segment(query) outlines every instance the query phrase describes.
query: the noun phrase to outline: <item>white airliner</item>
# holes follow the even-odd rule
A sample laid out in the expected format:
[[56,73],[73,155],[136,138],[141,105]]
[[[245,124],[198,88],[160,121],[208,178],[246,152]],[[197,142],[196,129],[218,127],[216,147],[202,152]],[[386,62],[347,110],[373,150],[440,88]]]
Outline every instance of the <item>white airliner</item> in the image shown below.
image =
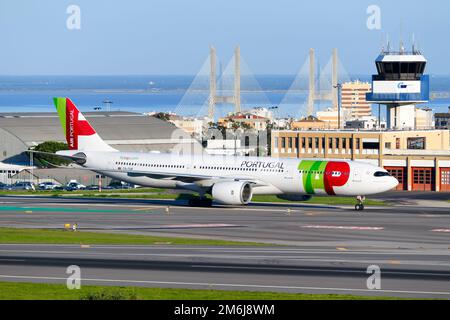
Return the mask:
[[365,196],[386,192],[398,186],[398,181],[384,169],[368,164],[354,161],[315,159],[284,159],[265,157],[251,157],[165,154],[122,152],[116,150],[103,141],[69,98],[53,98],[65,133],[69,150],[59,151],[55,154],[73,161],[84,168],[115,179],[142,186],[164,188],[183,189],[198,192],[201,198],[190,202],[191,205],[211,205],[212,201],[205,197],[209,193],[215,203],[230,205],[245,205],[251,202],[253,195],[275,195],[286,198],[307,200],[314,195],[345,196],[357,196],[356,210],[363,210]]

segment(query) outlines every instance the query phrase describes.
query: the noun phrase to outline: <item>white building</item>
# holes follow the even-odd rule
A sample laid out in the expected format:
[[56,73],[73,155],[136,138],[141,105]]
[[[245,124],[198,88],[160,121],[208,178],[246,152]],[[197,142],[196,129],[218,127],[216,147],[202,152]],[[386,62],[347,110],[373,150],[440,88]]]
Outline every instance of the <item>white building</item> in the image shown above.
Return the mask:
[[206,129],[209,127],[209,123],[213,121],[210,118],[206,117],[202,118],[186,117],[182,117],[176,116],[178,117],[171,117],[169,121],[177,127],[184,130],[185,131],[189,134],[196,137],[200,137],[204,131]]
[[246,113],[252,114],[257,116],[259,117],[266,118],[270,121],[272,122],[274,118],[273,112],[266,108],[262,107],[257,107],[245,112]]
[[226,155],[231,156],[235,155],[242,156],[248,154],[257,152],[255,147],[243,147],[240,139],[231,139],[227,140],[217,139],[211,139],[207,141],[206,152],[211,155]]
[[364,116],[357,119],[355,119],[346,121],[345,125],[345,129],[351,129],[372,130],[382,130],[386,129],[387,125],[386,121],[381,120],[380,124],[378,124],[379,121],[377,117],[373,116]]

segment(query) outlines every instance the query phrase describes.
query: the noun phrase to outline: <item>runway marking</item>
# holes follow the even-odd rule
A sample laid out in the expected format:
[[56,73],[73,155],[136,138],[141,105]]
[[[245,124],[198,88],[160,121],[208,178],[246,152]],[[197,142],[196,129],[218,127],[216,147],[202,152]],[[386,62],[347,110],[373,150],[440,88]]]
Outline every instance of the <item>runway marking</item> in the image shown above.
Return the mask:
[[[50,201],[42,202],[34,202],[40,205],[42,204],[56,206],[94,206],[117,207],[125,207],[148,208],[148,205],[144,205],[121,203],[117,203],[113,204],[109,203],[81,203],[77,202],[81,199],[75,199],[76,201],[69,202],[74,199],[63,199],[68,201],[62,202],[48,202]],[[286,208],[281,207],[277,208],[261,208],[239,207],[193,207],[187,206],[169,205],[173,209],[178,209],[201,210],[220,210],[239,211],[243,210],[248,211],[276,211],[285,212]],[[151,207],[156,208],[163,208],[167,207],[167,204],[153,205]],[[5,204],[14,203],[16,202],[4,202]],[[27,204],[27,202],[18,202],[16,203],[20,203]],[[146,200],[144,199],[136,199],[139,200]],[[159,199],[162,200],[168,200],[166,199]],[[59,200],[58,198],[54,200]]]
[[221,265],[213,266],[191,265],[192,268],[199,268],[206,269],[210,268],[219,269],[232,269],[237,270],[241,269],[246,270],[256,270],[291,271],[309,271],[328,272],[333,271],[331,272],[346,273],[355,273],[360,274],[366,272],[363,270],[338,270],[320,269],[304,268],[300,267],[296,268],[286,268],[266,267],[254,266],[250,267],[238,266],[219,266]]
[[315,213],[309,212],[304,212],[304,215],[309,216],[314,216],[319,215],[324,213],[318,213],[320,212]]
[[[259,270],[294,271],[306,271],[325,272],[348,273],[365,274],[367,270],[340,270],[336,269],[330,270],[331,269],[309,268],[305,268],[300,266],[296,268],[292,267],[293,268],[286,268],[266,267],[254,266],[250,267],[238,266],[222,266],[218,265],[216,266],[212,266],[192,265],[191,268],[201,268],[205,269],[209,268],[226,269],[237,269]],[[414,275],[418,276],[422,275],[443,276],[448,276],[448,274],[436,273],[409,272],[407,271],[384,271],[383,274],[402,275]]]
[[[269,246],[266,248],[251,249],[245,246],[239,247],[228,247],[205,246],[201,247],[192,247],[188,249],[194,251],[208,251],[208,250],[217,252],[246,253],[304,253],[341,254],[341,252],[337,252],[326,248],[322,249],[310,248],[276,248]],[[380,248],[382,249],[353,250],[349,249],[345,254],[356,254],[379,255],[393,254],[398,255],[443,255],[447,256],[449,254],[446,247],[444,248],[439,248],[422,250],[397,249],[399,248],[388,249]],[[95,246],[96,249],[133,250],[147,250],[151,249],[168,250],[181,250],[179,249],[188,250],[183,246],[158,246],[144,245],[140,246],[132,245],[102,245],[100,244]],[[0,248],[5,247],[25,247],[60,248],[75,249],[79,246],[71,244],[0,244]],[[11,252],[15,252],[12,250],[0,249],[0,251]],[[29,251],[30,249],[22,252],[40,252],[38,251]],[[52,251],[44,251],[47,252],[54,252]]]
[[[265,208],[230,208],[230,210],[235,211],[249,211],[268,212],[275,212],[288,213],[292,213],[303,212],[300,210],[296,210],[290,209],[290,211],[288,211],[288,208],[278,208],[280,209],[275,208],[271,209]],[[227,209],[228,208],[213,208],[216,209],[222,209],[220,210]]]
[[[87,211],[91,211],[100,213],[105,212],[127,212],[127,210],[138,211],[144,211],[149,207],[145,205],[130,205],[125,203],[113,204],[91,203],[82,203],[74,202],[70,203],[38,202],[37,205],[46,205],[52,207],[41,207],[29,208],[32,209],[37,209],[37,211],[59,211],[61,206],[69,206],[73,208],[62,210],[71,211],[75,211],[79,210],[79,213]],[[177,206],[170,206],[171,210],[198,210],[219,211],[226,210],[231,212],[234,211],[247,211],[270,212],[277,212],[286,213],[286,208],[238,208],[230,207],[232,208],[224,207],[199,207]],[[76,206],[108,207],[123,207],[124,209],[111,210],[91,209],[76,208]],[[20,207],[8,206],[4,207],[0,207],[0,211],[15,211],[20,210]],[[152,210],[163,209],[167,207],[167,205],[157,205],[152,207]],[[303,212],[300,210],[291,210],[291,213]],[[137,209],[130,209],[135,208]]]
[[346,230],[351,230],[370,231],[375,231],[384,230],[384,228],[382,227],[370,227],[350,226],[337,226],[319,225],[309,225],[305,226],[302,226],[302,228],[317,229],[327,229]]
[[[38,202],[35,204],[42,205],[51,205],[55,207],[55,208],[59,206],[71,206],[69,207],[78,206],[90,206],[97,207],[101,206],[106,207],[116,207],[120,206],[121,207],[125,207],[148,208],[148,206],[144,205],[128,205],[124,203],[124,204],[117,205],[119,204],[96,203],[80,203],[76,202],[70,203],[62,203],[56,202],[58,203],[52,202]],[[159,208],[163,206],[154,206],[155,208]]]
[[143,211],[150,210],[160,209],[164,208],[159,206],[158,207],[154,206],[152,207],[145,207],[134,209],[132,210],[135,211]]
[[190,228],[212,228],[231,227],[241,227],[240,225],[226,224],[176,224],[172,225],[168,225],[152,226],[147,228],[150,229],[171,229]]
[[[102,209],[76,208],[73,203],[70,208],[46,207],[30,207],[8,206],[1,206],[0,211],[24,211],[27,213],[31,213],[32,211],[39,212],[44,212],[67,213],[104,213],[127,214],[131,214],[130,209]],[[148,212],[144,214],[160,214],[157,212]]]
[[435,230],[430,230],[433,232],[449,233],[450,233],[450,229],[433,229]]
[[[84,278],[83,281],[113,283],[143,284],[164,285],[186,286],[215,287],[232,287],[247,288],[270,289],[299,290],[328,291],[339,291],[356,292],[379,293],[415,294],[428,295],[450,295],[450,292],[417,291],[397,290],[375,290],[355,288],[338,288],[316,287],[287,286],[273,285],[244,284],[226,283],[179,282],[169,281],[136,280],[107,279],[89,278]],[[0,278],[7,279],[45,280],[53,280],[66,281],[66,278],[58,277],[32,276],[16,275],[0,275]]]

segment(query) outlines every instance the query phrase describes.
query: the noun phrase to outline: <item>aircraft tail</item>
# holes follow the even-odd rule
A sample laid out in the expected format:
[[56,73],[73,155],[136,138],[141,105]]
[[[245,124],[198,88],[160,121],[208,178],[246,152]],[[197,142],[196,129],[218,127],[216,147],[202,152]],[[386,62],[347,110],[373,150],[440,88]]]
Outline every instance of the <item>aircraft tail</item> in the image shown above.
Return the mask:
[[89,123],[69,98],[55,97],[54,102],[56,108],[60,119],[61,124],[65,133],[68,146],[70,150],[91,151],[117,151],[106,143],[96,132],[94,128]]

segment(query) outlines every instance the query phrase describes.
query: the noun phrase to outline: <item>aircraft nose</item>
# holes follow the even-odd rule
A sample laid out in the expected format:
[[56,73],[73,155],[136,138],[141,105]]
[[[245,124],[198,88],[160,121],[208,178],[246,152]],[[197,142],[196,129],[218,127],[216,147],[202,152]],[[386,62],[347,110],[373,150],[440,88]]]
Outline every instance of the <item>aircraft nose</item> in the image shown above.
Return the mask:
[[390,177],[389,184],[388,182],[389,188],[388,190],[391,190],[395,188],[399,185],[399,181],[394,177]]

